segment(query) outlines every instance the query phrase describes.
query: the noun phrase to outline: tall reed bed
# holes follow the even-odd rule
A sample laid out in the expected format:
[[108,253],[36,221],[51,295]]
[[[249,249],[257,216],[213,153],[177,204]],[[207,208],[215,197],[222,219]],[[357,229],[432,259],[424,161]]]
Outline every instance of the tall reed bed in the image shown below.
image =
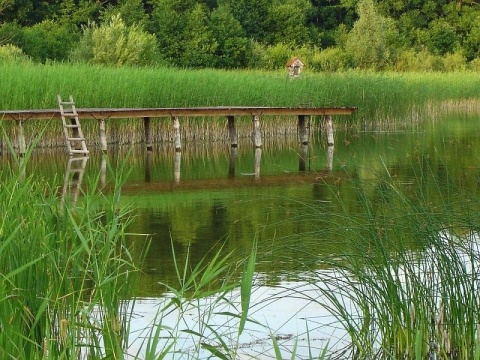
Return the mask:
[[178,107],[234,105],[259,106],[353,106],[360,108],[356,118],[371,120],[376,119],[397,119],[409,121],[420,112],[427,101],[478,98],[478,89],[480,78],[476,73],[378,73],[351,72],[337,73],[305,73],[299,78],[292,79],[284,72],[201,70],[188,70],[172,68],[111,68],[96,66],[64,64],[16,64],[11,63],[0,66],[0,110],[21,109],[56,108],[56,94],[67,96],[72,93],[79,107]]
[[[30,359],[121,358],[129,341],[128,327],[132,309],[130,300],[132,287],[141,258],[135,263],[125,240],[125,230],[130,218],[128,208],[118,206],[122,176],[117,173],[113,195],[104,197],[92,191],[85,194],[75,208],[67,201],[60,203],[56,188],[37,177],[25,177],[23,169],[31,153],[31,148],[25,159],[16,159],[17,167],[3,168],[0,193],[0,358]],[[91,179],[93,190],[98,182],[98,177]]]
[[[316,290],[315,294],[298,293],[294,295],[317,303],[334,315],[346,332],[348,347],[332,349],[332,357],[363,359],[369,358],[448,359],[478,359],[480,355],[480,310],[478,269],[480,264],[478,196],[464,192],[462,183],[454,183],[451,178],[439,179],[432,176],[433,171],[425,161],[423,166],[411,168],[416,178],[407,184],[390,176],[388,172],[373,185],[355,181],[358,206],[344,207],[343,212],[327,215],[330,225],[339,224],[335,236],[346,245],[343,252],[325,256],[314,268],[307,264],[311,269],[311,284]],[[311,205],[312,217],[325,218],[324,211]],[[332,271],[318,271],[317,268],[328,268]],[[338,188],[332,188],[333,193],[338,194]],[[321,237],[322,230],[316,230]]]

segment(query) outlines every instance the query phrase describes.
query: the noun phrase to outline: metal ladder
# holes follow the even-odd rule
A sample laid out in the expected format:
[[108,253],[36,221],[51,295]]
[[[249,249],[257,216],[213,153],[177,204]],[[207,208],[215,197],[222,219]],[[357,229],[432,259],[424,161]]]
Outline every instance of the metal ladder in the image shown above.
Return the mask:
[[[64,134],[66,142],[67,150],[70,156],[77,154],[81,154],[88,157],[89,152],[87,148],[84,136],[81,127],[73,98],[70,94],[69,101],[62,101],[61,95],[57,95],[58,104],[60,109],[63,126]],[[67,123],[67,119],[71,119],[69,123]]]

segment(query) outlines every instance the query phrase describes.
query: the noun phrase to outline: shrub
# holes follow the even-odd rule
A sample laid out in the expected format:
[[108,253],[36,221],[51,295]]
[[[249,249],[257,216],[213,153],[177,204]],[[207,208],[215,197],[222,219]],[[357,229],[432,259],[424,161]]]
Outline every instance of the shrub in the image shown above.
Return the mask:
[[122,66],[120,65],[139,66],[152,65],[158,63],[160,58],[155,35],[150,34],[144,31],[137,25],[126,26],[119,14],[111,18],[110,22],[99,27],[93,24],[91,24],[85,28],[78,49],[73,51],[71,55],[71,59],[83,62],[88,62],[96,64]]
[[0,46],[0,64],[2,63],[13,62],[19,63],[20,62],[29,62],[31,61],[29,57],[23,53],[22,49],[14,45],[10,44],[8,44]]
[[458,52],[446,54],[444,57],[444,69],[447,71],[462,71],[466,70],[467,66],[466,65],[466,59],[462,53],[457,51]]
[[259,68],[265,70],[275,70],[282,69],[288,61],[293,55],[293,51],[290,46],[282,43],[280,43],[273,45],[264,47],[258,44],[254,51],[258,52],[258,63],[251,63],[250,67],[255,68]]
[[47,60],[63,60],[67,59],[72,47],[78,39],[72,27],[68,25],[62,25],[50,20],[46,20],[31,27],[28,27],[23,30],[23,38],[21,46],[24,52],[32,57],[33,61],[44,62]]
[[471,70],[475,71],[479,71],[480,73],[480,57],[477,57],[468,64],[468,68]]
[[315,51],[312,58],[312,62],[311,66],[314,70],[319,71],[332,72],[346,70],[350,65],[351,60],[347,53],[343,50],[337,47],[333,47],[320,51]]

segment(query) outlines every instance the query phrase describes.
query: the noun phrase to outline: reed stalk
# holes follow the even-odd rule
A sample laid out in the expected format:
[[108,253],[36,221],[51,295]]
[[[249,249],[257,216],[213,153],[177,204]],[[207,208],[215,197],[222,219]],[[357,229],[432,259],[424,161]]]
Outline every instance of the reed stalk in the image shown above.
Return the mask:
[[[350,344],[347,349],[342,349],[342,356],[361,359],[370,358],[389,358],[468,359],[477,357],[479,338],[478,328],[480,312],[478,270],[480,255],[478,227],[478,201],[468,197],[462,190],[461,185],[456,185],[450,181],[446,184],[432,176],[429,166],[416,167],[418,185],[426,181],[433,182],[436,194],[424,192],[421,186],[412,191],[386,174],[371,193],[366,183],[356,182],[358,202],[362,210],[354,213],[346,209],[343,215],[333,215],[329,217],[330,221],[339,221],[337,236],[350,245],[339,255],[325,256],[320,267],[333,270],[325,272],[313,270],[311,285],[317,289],[317,297],[299,293],[294,295],[321,304],[334,315],[345,330]],[[446,197],[444,187],[451,189]],[[314,212],[312,216],[320,215]]]
[[[0,358],[33,359],[50,358],[61,359],[84,358],[98,359],[108,357],[121,359],[128,344],[128,324],[131,314],[128,301],[138,268],[125,241],[126,227],[129,223],[129,209],[118,205],[120,188],[111,196],[102,196],[94,190],[90,193],[84,193],[81,202],[75,205],[60,202],[56,190],[46,181],[37,176],[26,177],[21,170],[31,155],[31,148],[24,159],[16,158],[21,171],[12,168],[3,169],[0,191],[0,337]],[[95,189],[99,177],[91,179],[91,189]],[[116,178],[121,184],[121,176],[117,174]]]

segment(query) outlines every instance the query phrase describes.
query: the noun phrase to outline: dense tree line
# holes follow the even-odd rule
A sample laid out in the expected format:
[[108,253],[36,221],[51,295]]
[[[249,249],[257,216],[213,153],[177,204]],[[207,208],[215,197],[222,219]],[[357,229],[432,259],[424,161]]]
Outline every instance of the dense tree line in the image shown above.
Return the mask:
[[478,70],[480,66],[480,0],[213,0],[62,0],[45,1],[37,0],[0,0],[0,60],[11,58],[40,62],[57,61],[75,61],[113,65],[163,65],[196,68],[208,67],[223,68],[251,68],[274,69],[283,67],[286,61],[294,55],[300,56],[310,69],[322,71],[332,71],[354,68],[381,70],[457,70],[469,67]]

